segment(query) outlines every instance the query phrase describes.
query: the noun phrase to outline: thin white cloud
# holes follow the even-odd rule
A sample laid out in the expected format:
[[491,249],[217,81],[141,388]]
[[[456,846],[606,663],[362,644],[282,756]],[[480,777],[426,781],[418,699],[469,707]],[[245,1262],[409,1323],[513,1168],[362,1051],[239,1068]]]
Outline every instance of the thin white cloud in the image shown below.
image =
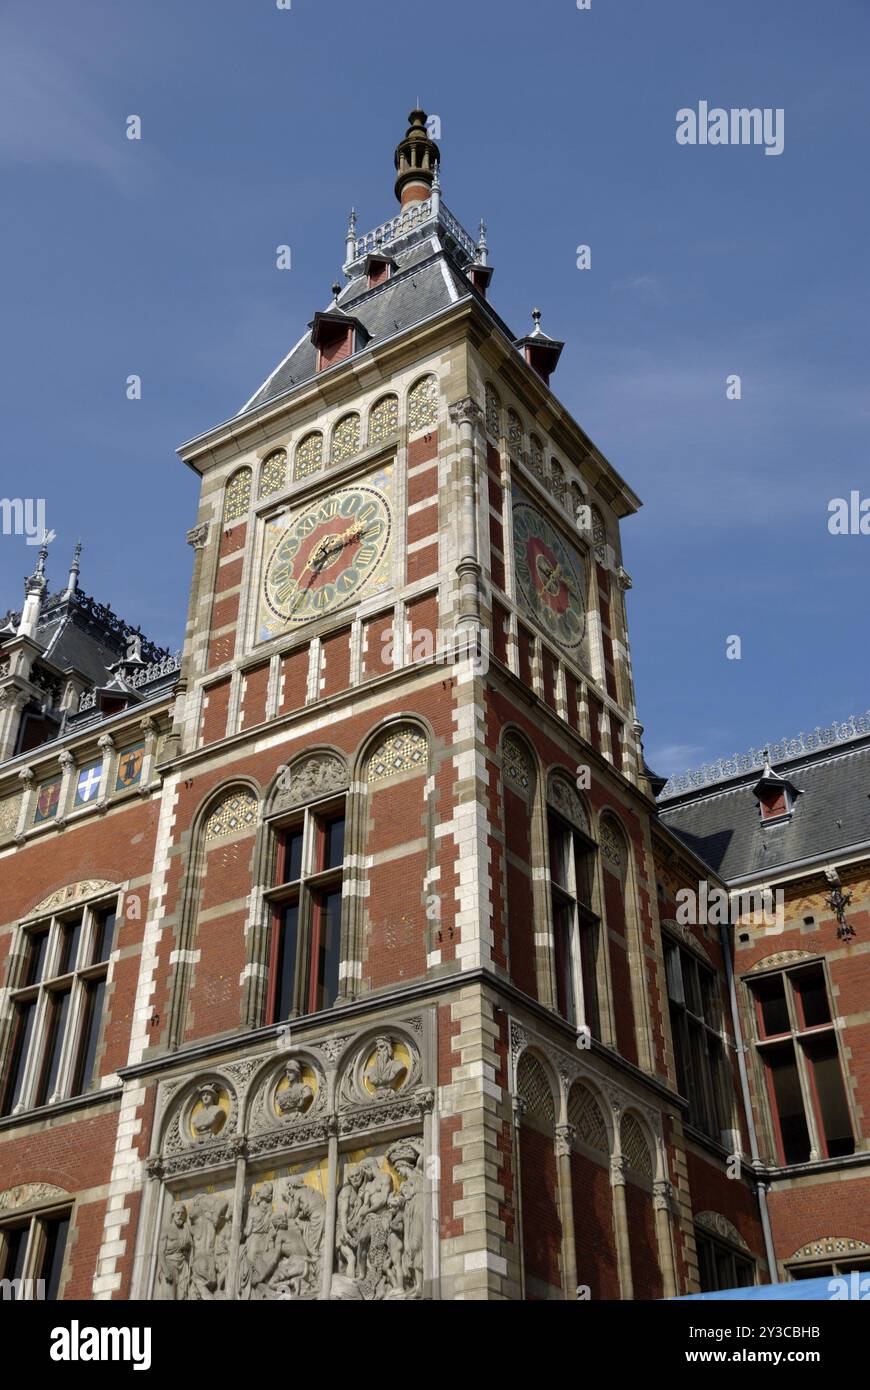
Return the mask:
[[663,304],[667,299],[663,281],[657,276],[646,274],[614,283],[613,289],[632,292],[637,294],[648,301]]
[[123,116],[105,109],[96,94],[102,79],[85,57],[62,50],[42,11],[37,6],[27,19],[9,12],[0,19],[0,164],[58,163],[87,165],[114,180],[122,179],[131,166]]

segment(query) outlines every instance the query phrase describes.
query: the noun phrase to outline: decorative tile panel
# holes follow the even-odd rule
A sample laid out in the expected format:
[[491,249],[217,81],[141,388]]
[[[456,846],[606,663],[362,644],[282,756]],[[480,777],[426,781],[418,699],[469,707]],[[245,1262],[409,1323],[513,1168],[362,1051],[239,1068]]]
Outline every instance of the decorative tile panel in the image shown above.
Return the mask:
[[331,463],[343,462],[358,453],[361,447],[361,433],[360,418],[358,414],[354,413],[345,416],[337,422],[332,434]]
[[409,432],[415,432],[433,426],[437,423],[438,398],[436,377],[431,375],[424,378],[413,387],[408,397],[408,416]]
[[323,460],[323,435],[317,431],[307,435],[299,444],[296,449],[294,465],[294,481],[298,481],[316,472],[321,468]]
[[286,484],[287,461],[287,451],[282,448],[272,452],[264,461],[261,468],[259,484],[259,497],[265,497],[282,490]]
[[625,868],[625,862],[624,843],[620,832],[612,822],[605,820],[601,823],[600,832],[600,848],[603,859],[613,868],[616,873],[622,875]]
[[206,839],[213,839],[237,833],[256,824],[258,803],[255,797],[250,792],[237,792],[225,798],[214,810],[207,821],[205,835]]
[[232,522],[246,515],[250,507],[252,484],[252,472],[250,468],[242,468],[232,476],[226,486],[224,508],[224,524]]
[[515,784],[525,792],[529,791],[532,779],[531,771],[526,753],[517,740],[509,736],[504,739],[502,751],[502,766],[505,779]]
[[398,424],[398,399],[394,394],[380,399],[372,408],[369,419],[369,433],[368,442],[370,447],[385,442],[393,438],[397,432]]
[[372,755],[369,763],[368,780],[374,782],[402,773],[415,770],[424,771],[428,765],[428,743],[424,735],[413,729],[407,729],[388,735]]

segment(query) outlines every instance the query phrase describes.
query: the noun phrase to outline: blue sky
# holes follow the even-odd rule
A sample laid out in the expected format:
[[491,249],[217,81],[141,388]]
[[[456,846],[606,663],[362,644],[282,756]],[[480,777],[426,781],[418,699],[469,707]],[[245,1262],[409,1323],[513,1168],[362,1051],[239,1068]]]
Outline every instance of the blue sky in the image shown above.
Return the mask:
[[[345,0],[193,0],[122,4],[115,0],[5,0],[0,15],[0,283],[3,414],[0,496],[45,496],[48,524],[57,531],[49,577],[59,582],[77,536],[84,540],[82,586],[160,642],[181,643],[192,556],[183,539],[196,514],[196,480],[173,454],[178,443],[236,412],[326,301],[341,264],[348,207],[357,206],[361,232],[393,213],[392,152],[416,98],[440,117],[444,200],[469,228],[485,215],[495,273],[490,297],[519,334],[539,303],[545,329],[568,343],[552,386],[646,505],[623,527],[635,675],[649,761],[667,773],[868,708],[867,537],[828,534],[828,500],[857,490],[868,497],[867,57],[870,21],[866,0],[731,0],[594,0],[586,13],[572,0],[352,4]],[[675,143],[676,110],[699,103],[785,109],[785,150],[777,157],[753,147],[684,147]],[[19,537],[0,536],[0,610],[18,605],[35,552]],[[293,271],[275,269],[275,247],[292,246]],[[726,401],[725,377],[741,375],[742,400]],[[125,139],[128,115],[142,117],[142,141]],[[592,270],[575,268],[578,244],[592,246]],[[126,400],[125,380],[141,375],[142,401]],[[728,636],[742,637],[742,660],[725,659]]]

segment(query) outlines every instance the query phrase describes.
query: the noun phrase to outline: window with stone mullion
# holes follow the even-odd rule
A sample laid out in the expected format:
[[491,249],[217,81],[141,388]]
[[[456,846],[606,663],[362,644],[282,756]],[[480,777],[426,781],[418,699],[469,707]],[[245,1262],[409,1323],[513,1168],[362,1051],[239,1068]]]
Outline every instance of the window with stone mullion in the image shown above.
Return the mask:
[[70,1219],[69,1210],[51,1209],[0,1222],[0,1277],[4,1282],[5,1296],[14,1300],[55,1300],[58,1296]]
[[665,957],[670,1016],[679,1089],[689,1100],[689,1124],[719,1141],[727,1118],[721,1035],[721,1018],[715,973],[675,943],[665,942]]
[[594,935],[599,920],[591,907],[594,844],[551,810],[548,815],[551,894],[556,978],[556,996],[558,1012],[576,1027],[587,1026],[593,1034],[598,1034],[594,968]]
[[76,909],[23,927],[17,962],[10,985],[12,1022],[3,1071],[1,1114],[17,1113],[89,1092],[95,1080],[96,1055],[102,1023],[108,966],[116,926],[116,902],[111,901]]
[[272,911],[272,941],[270,954],[267,1017],[272,1022],[331,1008],[338,993],[341,952],[341,919],[344,847],[344,799],[308,809],[279,828],[276,861],[276,884],[270,895]]

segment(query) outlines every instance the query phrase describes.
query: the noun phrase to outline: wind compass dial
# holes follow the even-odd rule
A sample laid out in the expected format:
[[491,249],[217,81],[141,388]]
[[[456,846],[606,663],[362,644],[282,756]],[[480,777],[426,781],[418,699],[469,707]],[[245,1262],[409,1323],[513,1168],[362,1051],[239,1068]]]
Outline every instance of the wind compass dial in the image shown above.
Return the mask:
[[582,561],[577,551],[567,544],[542,513],[528,503],[518,502],[513,509],[514,558],[517,582],[526,606],[541,625],[564,648],[578,648],[583,641],[586,624],[586,586]]

